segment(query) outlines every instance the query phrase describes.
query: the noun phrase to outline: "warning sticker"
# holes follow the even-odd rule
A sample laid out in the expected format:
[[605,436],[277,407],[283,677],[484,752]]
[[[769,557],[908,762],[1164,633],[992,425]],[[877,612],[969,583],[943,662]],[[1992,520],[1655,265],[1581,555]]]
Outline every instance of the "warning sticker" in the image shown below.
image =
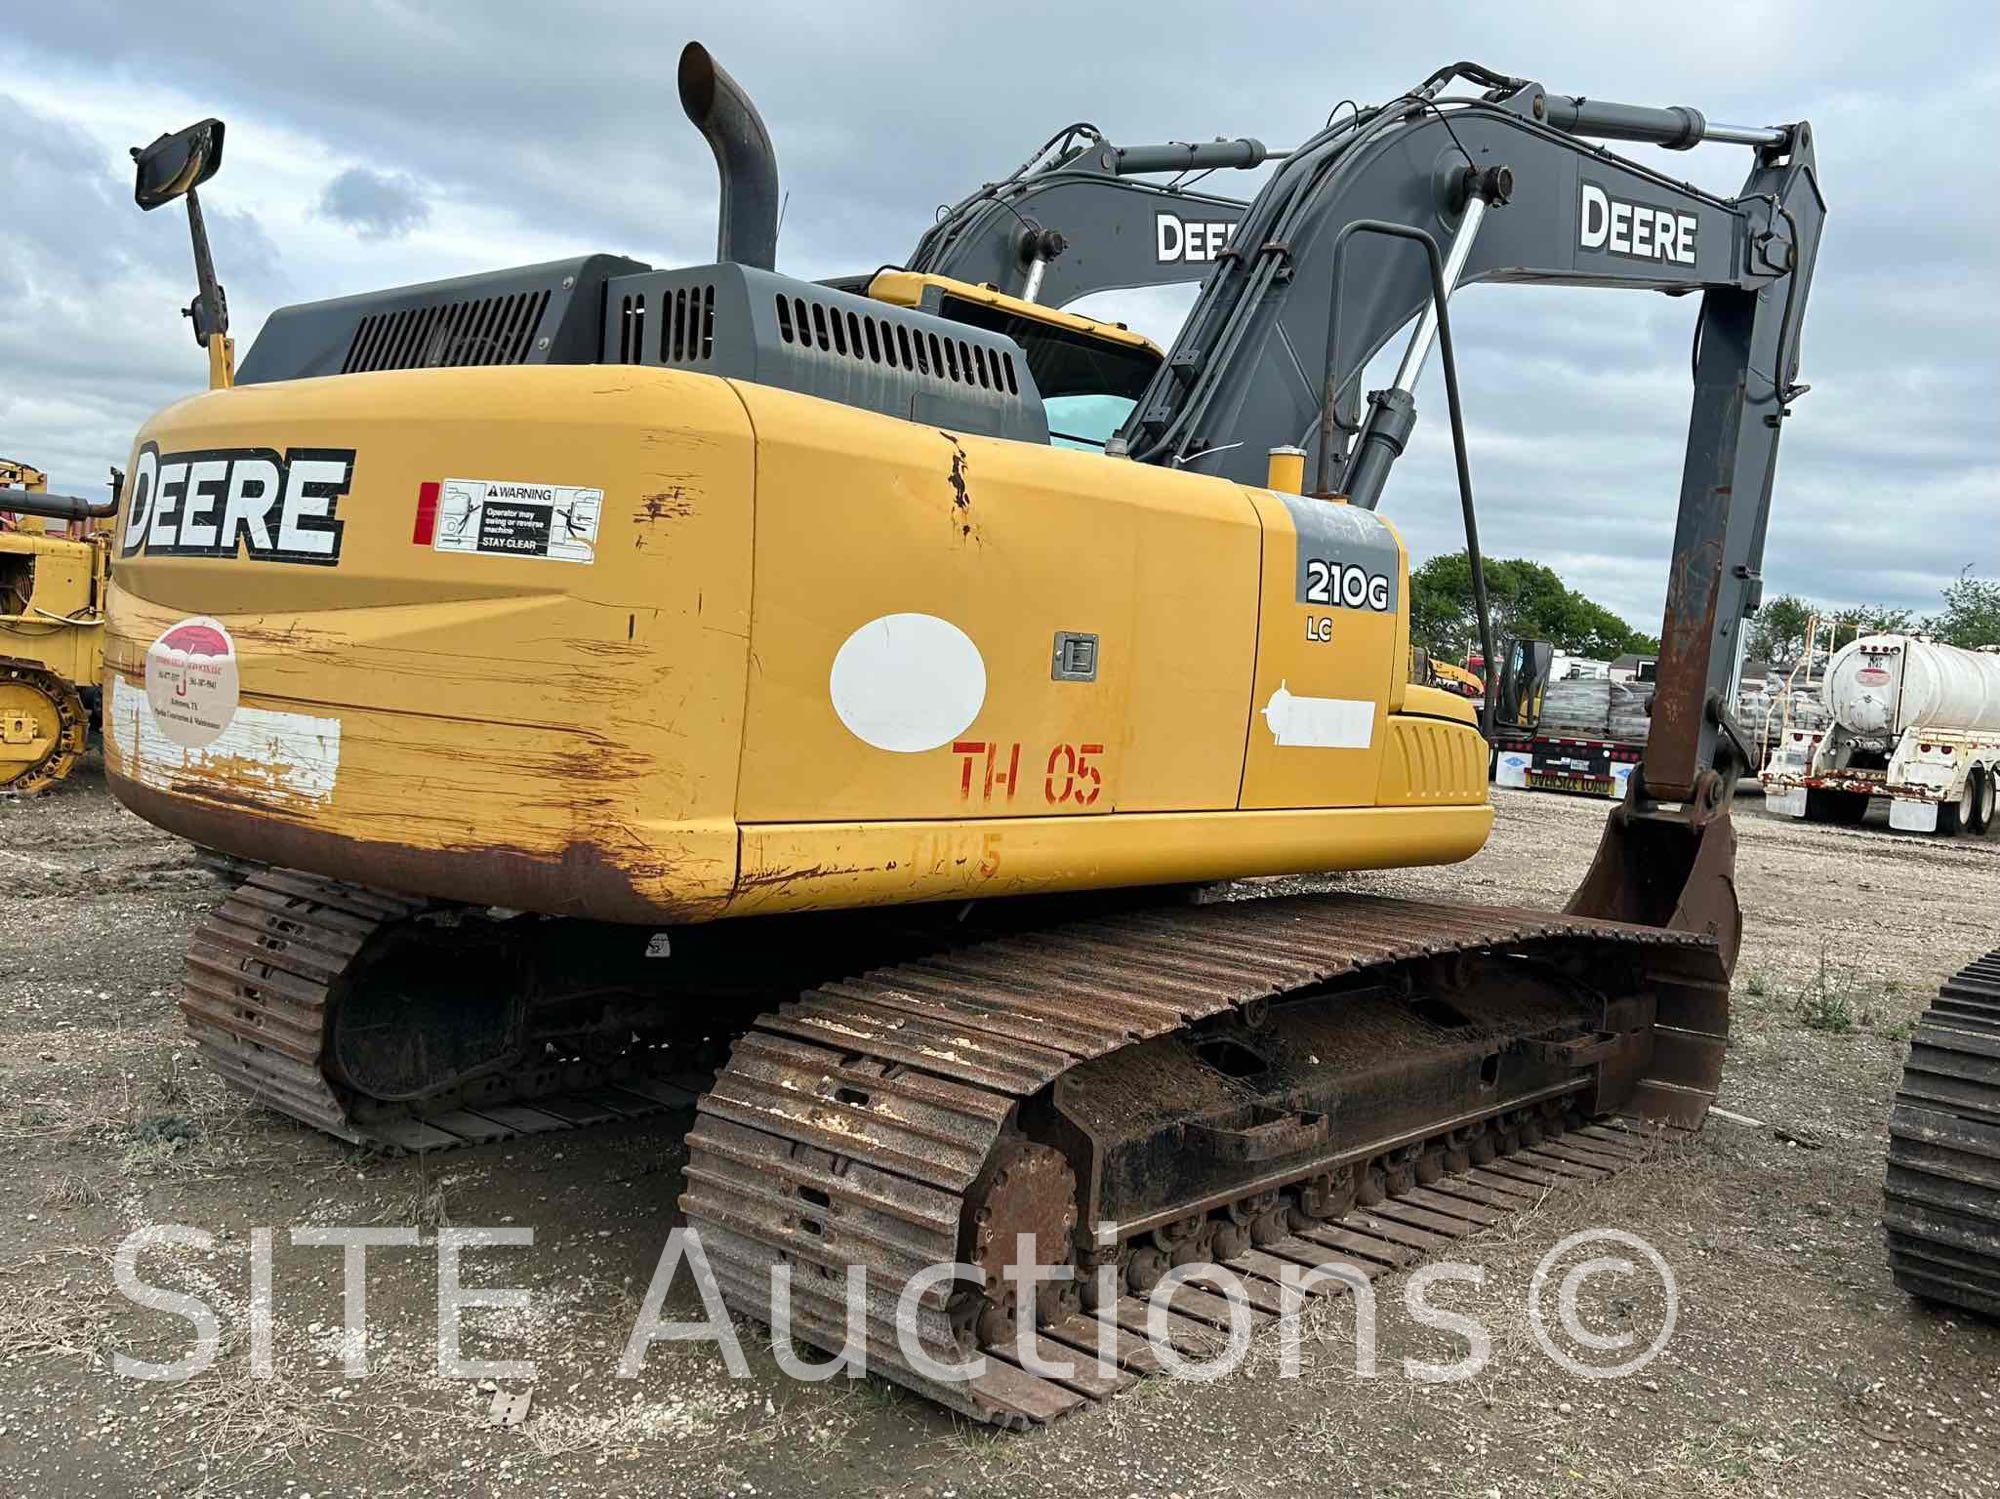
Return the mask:
[[148,704],[162,734],[170,741],[185,748],[203,748],[218,739],[236,715],[240,699],[238,665],[233,641],[222,623],[209,617],[193,617],[174,624],[149,646],[146,661],[146,691]]
[[433,546],[437,551],[540,558],[588,564],[593,562],[603,495],[602,489],[487,480],[446,479],[441,487]]

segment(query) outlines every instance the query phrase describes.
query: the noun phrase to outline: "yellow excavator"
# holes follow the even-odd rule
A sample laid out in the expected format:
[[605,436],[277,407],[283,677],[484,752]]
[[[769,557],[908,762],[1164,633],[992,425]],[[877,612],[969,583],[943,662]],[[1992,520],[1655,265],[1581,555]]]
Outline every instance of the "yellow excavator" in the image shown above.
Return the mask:
[[1487,684],[1482,676],[1465,667],[1441,658],[1427,657],[1424,662],[1427,679],[1431,684],[1473,700],[1483,697]]
[[[157,413],[136,436],[118,539],[105,677],[106,766],[117,798],[158,826],[265,866],[190,935],[182,1008],[210,1063],[249,1095],[349,1141],[427,1151],[694,1105],[682,1205],[732,1306],[768,1318],[773,1269],[791,1267],[794,1335],[839,1349],[849,1268],[871,1277],[861,1333],[876,1370],[978,1419],[1022,1426],[1107,1398],[1147,1365],[1139,1340],[1097,1343],[1087,1312],[1144,1330],[1142,1298],[1175,1265],[1216,1262],[1268,1290],[1280,1268],[1349,1259],[1380,1271],[1561,1181],[1593,1180],[1634,1158],[1651,1126],[1698,1127],[1718,1083],[1738,934],[1729,797],[1744,757],[1721,694],[1757,583],[1772,472],[1823,214],[1808,126],[1720,127],[1692,109],[1612,105],[1461,63],[1282,152],[1248,139],[1122,147],[1079,125],[947,211],[902,267],[814,283],[776,271],[776,156],[750,100],[700,46],[685,50],[677,83],[722,175],[717,259],[677,270],[604,254],[278,310],[237,367],[194,193],[221,162],[222,124],[210,120],[136,151],[140,205],[188,201],[212,388]],[[1500,910],[1335,893],[1243,898],[1238,877],[1449,864],[1489,836],[1485,739],[1463,695],[1409,682],[1409,559],[1377,501],[1414,422],[1417,375],[1442,358],[1470,553],[1479,558],[1449,319],[1457,288],[1524,280],[1702,294],[1693,409],[1648,758],[1565,911]],[[1180,281],[1202,289],[1172,350],[1061,306],[1090,291]],[[1609,152],[1600,139],[1747,146],[1753,165],[1739,197],[1714,197]],[[1249,202],[1178,186],[1179,173],[1273,166]],[[1395,381],[1362,396],[1363,366],[1407,328]],[[1026,1366],[1024,1346],[1071,1351],[1060,1377]]]
[[46,474],[22,461],[0,458],[0,792],[34,796],[63,782],[83,756],[98,700],[114,499],[100,503],[48,494]]

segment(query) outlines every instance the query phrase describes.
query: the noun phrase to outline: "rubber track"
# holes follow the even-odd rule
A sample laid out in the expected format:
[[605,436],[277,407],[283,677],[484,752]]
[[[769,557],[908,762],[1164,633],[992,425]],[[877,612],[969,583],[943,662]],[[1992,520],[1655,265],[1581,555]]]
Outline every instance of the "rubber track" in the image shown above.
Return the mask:
[[[899,1287],[920,1268],[956,1260],[965,1202],[1016,1105],[1080,1062],[1257,1001],[1385,965],[1448,953],[1646,947],[1660,1002],[1655,1063],[1669,1069],[1697,1055],[1719,1067],[1727,984],[1712,943],[1686,934],[1537,911],[1441,906],[1363,896],[1319,895],[1238,901],[1167,911],[1158,909],[1011,936],[829,985],[758,1020],[698,1107],[681,1203],[734,1310],[768,1321],[771,1267],[792,1266],[792,1329],[809,1343],[842,1347],[846,1268],[865,1266],[871,1288]],[[1456,1179],[1312,1231],[1294,1252],[1325,1260],[1338,1250],[1386,1269],[1478,1226],[1480,1215],[1451,1207],[1454,1200],[1504,1212],[1546,1187],[1596,1179],[1633,1158],[1630,1138],[1601,1123],[1579,1136],[1520,1152]],[[939,1383],[910,1368],[897,1349],[894,1292],[871,1289],[867,1336],[872,1368],[976,1419],[1015,1427],[1049,1420],[1129,1385],[1142,1360],[1092,1367],[1082,1381],[1058,1385],[999,1360],[978,1381]],[[1713,1094],[1651,1077],[1634,1092],[1634,1111],[1697,1127]],[[941,1364],[962,1359],[940,1290],[917,1304],[914,1332]],[[1144,1307],[1119,1303],[1121,1325],[1144,1335]],[[1269,1290],[1269,1262],[1244,1265]],[[1081,1328],[1043,1329],[1072,1346]]]
[[568,1060],[480,1078],[444,1104],[380,1117],[358,1117],[349,1098],[323,1072],[329,999],[348,963],[377,929],[415,914],[422,904],[365,888],[284,870],[262,870],[244,882],[190,936],[181,1011],[206,1060],[227,1082],[259,1102],[342,1139],[394,1152],[430,1152],[688,1108],[709,1080],[704,1076],[656,1076],[647,1069],[657,1053],[610,1064]]
[[1890,1120],[1884,1220],[1892,1271],[1899,1286],[1918,1297],[2000,1318],[2000,950],[1995,950],[1955,975],[1920,1019]]

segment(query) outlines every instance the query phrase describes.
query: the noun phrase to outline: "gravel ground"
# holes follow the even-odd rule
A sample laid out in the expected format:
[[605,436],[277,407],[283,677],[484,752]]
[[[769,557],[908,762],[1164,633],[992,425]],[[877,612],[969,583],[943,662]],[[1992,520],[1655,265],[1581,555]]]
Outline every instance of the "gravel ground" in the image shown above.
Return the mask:
[[[0,1485],[21,1493],[488,1494],[1184,1494],[1988,1495],[2000,1490],[2000,1331],[1907,1303],[1886,1275],[1877,1220],[1886,1120],[1910,1026],[1944,976],[2000,941],[2000,840],[1937,840],[1835,829],[1768,820],[1751,799],[1738,817],[1747,930],[1723,1104],[1761,1125],[1713,1123],[1702,1138],[1593,1191],[1560,1194],[1459,1247],[1485,1284],[1433,1287],[1431,1300],[1476,1318],[1491,1335],[1491,1362],[1472,1379],[1442,1384],[1406,1378],[1403,1362],[1462,1359],[1467,1340],[1409,1315],[1399,1277],[1382,1282],[1377,1372],[1358,1378],[1346,1303],[1312,1318],[1297,1377],[1284,1377],[1268,1335],[1237,1372],[1207,1385],[1153,1380],[1103,1410],[1021,1438],[972,1428],[880,1382],[799,1384],[779,1376],[764,1334],[742,1329],[750,1376],[732,1381],[706,1346],[657,1344],[636,1380],[613,1376],[675,1213],[687,1115],[416,1160],[373,1158],[233,1101],[196,1066],[172,1014],[182,933],[222,893],[184,849],[113,806],[94,767],[54,797],[0,807],[0,1183],[14,1231],[0,1256]],[[1563,1372],[1536,1345],[1523,1304],[1533,1267],[1567,1233],[1604,1225],[1641,1235],[1664,1255],[1679,1282],[1678,1324],[1658,1359],[1630,1378],[1599,1382]],[[1557,904],[1589,860],[1604,804],[1500,791],[1494,842],[1465,866],[1346,881],[1352,887],[1474,902]],[[469,1356],[534,1361],[533,1408],[518,1428],[487,1426],[495,1386],[435,1372],[439,1227],[532,1227],[533,1247],[468,1250],[467,1283],[527,1288],[526,1306],[465,1314]],[[211,1231],[211,1248],[148,1251],[145,1278],[195,1293],[220,1316],[214,1366],[177,1384],[119,1376],[112,1358],[177,1359],[193,1344],[189,1322],[114,1293],[112,1252],[135,1227],[180,1224]],[[291,1228],[318,1224],[416,1228],[423,1243],[370,1252],[366,1378],[345,1374],[338,1254],[288,1243]],[[276,1228],[271,1378],[257,1378],[246,1314],[252,1233]],[[1663,1310],[1657,1288],[1594,1280],[1582,1306],[1593,1326],[1652,1332]],[[683,1277],[668,1314],[697,1313]]]

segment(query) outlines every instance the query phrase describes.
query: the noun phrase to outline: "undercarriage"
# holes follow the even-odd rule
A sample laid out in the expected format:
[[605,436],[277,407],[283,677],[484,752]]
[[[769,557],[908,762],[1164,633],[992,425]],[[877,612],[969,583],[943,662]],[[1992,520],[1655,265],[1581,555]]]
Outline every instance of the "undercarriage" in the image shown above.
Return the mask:
[[[391,1149],[434,1150],[695,1106],[682,1205],[734,1310],[771,1321],[772,1270],[791,1268],[790,1327],[809,1343],[841,1347],[848,1267],[867,1271],[870,1367],[978,1419],[1014,1425],[1048,1419],[1122,1388],[1146,1368],[1144,1298],[1174,1266],[1217,1266],[1248,1277],[1268,1318],[1282,1265],[1359,1264],[1379,1272],[1494,1220],[1550,1184],[1593,1179],[1636,1158],[1651,1127],[1697,1128],[1717,1085],[1727,1030],[1727,970],[1711,936],[1554,913],[1442,906],[1348,894],[1005,908],[975,921],[944,911],[735,923],[668,932],[436,907],[279,870],[249,879],[195,935],[182,1009],[221,1074],[262,1101],[346,1139]],[[915,1301],[917,1346],[937,1365],[990,1355],[979,1379],[942,1382],[912,1363],[897,1336],[897,1295],[919,1270],[955,1262],[977,1273],[938,1282]],[[1181,1287],[1169,1326],[1195,1345],[1228,1319],[1215,1293]],[[1011,1361],[1021,1338],[1097,1350],[1060,1381]],[[1118,1323],[1126,1356],[1104,1363],[1088,1312]]]

